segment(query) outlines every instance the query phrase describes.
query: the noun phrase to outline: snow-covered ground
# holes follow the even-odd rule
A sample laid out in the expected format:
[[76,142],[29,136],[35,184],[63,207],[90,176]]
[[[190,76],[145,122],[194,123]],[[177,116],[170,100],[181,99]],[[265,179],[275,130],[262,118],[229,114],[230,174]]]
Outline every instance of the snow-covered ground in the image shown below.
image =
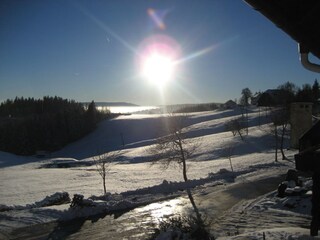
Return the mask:
[[[156,138],[164,134],[160,131],[165,124],[165,115],[143,115],[133,114],[108,121],[102,122],[96,130],[88,136],[52,154],[46,159],[16,156],[8,153],[0,152],[0,211],[0,231],[8,233],[11,229],[61,219],[70,219],[88,214],[93,214],[106,209],[110,210],[131,208],[156,201],[174,197],[179,195],[179,189],[185,189],[181,172],[179,167],[171,167],[164,171],[156,165],[149,164],[153,157],[147,149],[154,143]],[[235,173],[231,174],[233,179],[249,178],[253,181],[267,176],[280,174],[295,166],[290,162],[274,163],[273,137],[268,126],[269,120],[264,113],[259,113],[258,108],[251,108],[249,114],[249,135],[244,137],[244,141],[238,136],[233,136],[231,132],[225,132],[224,124],[235,117],[241,116],[240,110],[219,110],[201,113],[193,113],[189,115],[188,126],[185,130],[190,138],[191,142],[195,142],[199,145],[192,159],[188,160],[189,188],[208,184],[212,185],[229,182],[230,172],[219,170],[224,169],[230,170],[230,163],[226,156],[226,147],[233,146],[232,162]],[[108,201],[92,201],[96,206],[95,210],[85,211],[81,213],[70,210],[67,204],[56,206],[40,206],[35,203],[57,192],[68,192],[71,199],[74,194],[82,194],[86,198],[102,195],[103,191],[101,178],[96,170],[96,166],[90,164],[96,155],[109,151],[117,151],[120,150],[121,157],[116,165],[113,165],[107,176],[107,189],[110,193]],[[273,228],[266,232],[267,236],[278,236],[280,231],[285,232],[286,236],[294,236],[296,231],[306,235],[305,230],[296,229],[278,230]],[[132,202],[132,196],[138,194],[143,195],[139,201]],[[63,163],[73,167],[66,168],[46,167],[49,165],[64,166]],[[291,160],[295,151],[287,150],[286,153]],[[233,239],[248,239],[238,236]],[[283,239],[305,239],[292,237]],[[9,211],[3,211],[9,208],[14,209]],[[276,237],[267,239],[281,239]],[[257,232],[256,237],[261,233]]]

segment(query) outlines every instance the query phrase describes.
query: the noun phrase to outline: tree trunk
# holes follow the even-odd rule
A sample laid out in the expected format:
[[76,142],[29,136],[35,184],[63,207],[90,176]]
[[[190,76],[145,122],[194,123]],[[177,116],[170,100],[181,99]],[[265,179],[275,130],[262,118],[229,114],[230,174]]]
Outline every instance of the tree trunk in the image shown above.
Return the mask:
[[284,153],[283,149],[284,141],[284,137],[286,129],[286,125],[285,123],[282,127],[281,140],[280,144],[280,148],[282,156],[282,160],[287,160],[287,158]]
[[248,119],[248,104],[246,107],[246,133],[248,136],[248,130],[249,126]]
[[185,182],[189,181],[188,180],[187,175],[187,169],[186,165],[185,154],[182,146],[182,142],[179,139],[179,145],[181,157],[182,162],[183,166],[183,177]]
[[191,204],[193,207],[195,213],[197,217],[198,222],[203,224],[204,226],[203,221],[201,217],[201,215],[198,208],[195,203],[194,199],[191,193],[190,189],[187,189],[187,193]]
[[182,160],[183,166],[183,177],[185,182],[189,181],[188,180],[187,175],[186,163],[185,159]]
[[276,125],[274,126],[275,130],[274,128],[275,133],[274,131],[275,137],[275,162],[278,162],[277,154],[278,150],[278,137],[277,126]]
[[242,142],[244,139],[241,133],[241,130],[238,130],[238,134],[240,135]]
[[104,195],[106,195],[106,185],[105,176],[103,179],[103,183]]
[[232,162],[231,157],[229,157],[230,166],[232,171],[233,172],[234,172]]

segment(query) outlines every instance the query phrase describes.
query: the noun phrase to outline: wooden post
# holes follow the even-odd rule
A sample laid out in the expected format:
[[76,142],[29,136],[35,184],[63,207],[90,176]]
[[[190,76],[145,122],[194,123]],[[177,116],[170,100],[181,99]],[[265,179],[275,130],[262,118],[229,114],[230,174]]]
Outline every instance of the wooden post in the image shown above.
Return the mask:
[[310,232],[311,236],[318,236],[318,232],[320,225],[320,172],[316,172],[318,171],[314,172],[312,178],[313,182],[312,191],[312,211],[311,209],[312,219],[311,223]]

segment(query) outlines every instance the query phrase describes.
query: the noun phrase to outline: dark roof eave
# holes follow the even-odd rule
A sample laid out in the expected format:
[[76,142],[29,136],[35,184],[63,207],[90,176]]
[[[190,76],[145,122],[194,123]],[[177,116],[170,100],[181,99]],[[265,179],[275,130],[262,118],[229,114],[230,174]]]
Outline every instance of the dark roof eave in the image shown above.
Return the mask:
[[320,27],[319,29],[320,21],[320,1],[316,0],[307,0],[309,1],[301,0],[245,0],[246,2],[270,20],[277,26],[285,32],[290,36],[297,42],[304,45],[311,53],[320,59]]

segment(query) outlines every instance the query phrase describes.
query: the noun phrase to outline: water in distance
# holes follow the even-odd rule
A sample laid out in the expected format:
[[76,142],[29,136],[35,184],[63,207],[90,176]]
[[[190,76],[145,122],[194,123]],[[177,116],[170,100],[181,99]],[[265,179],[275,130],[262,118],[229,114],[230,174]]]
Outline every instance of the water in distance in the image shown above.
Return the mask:
[[112,113],[130,114],[132,113],[146,111],[146,112],[149,110],[156,109],[159,107],[153,106],[97,106],[97,109],[100,111],[108,110]]

